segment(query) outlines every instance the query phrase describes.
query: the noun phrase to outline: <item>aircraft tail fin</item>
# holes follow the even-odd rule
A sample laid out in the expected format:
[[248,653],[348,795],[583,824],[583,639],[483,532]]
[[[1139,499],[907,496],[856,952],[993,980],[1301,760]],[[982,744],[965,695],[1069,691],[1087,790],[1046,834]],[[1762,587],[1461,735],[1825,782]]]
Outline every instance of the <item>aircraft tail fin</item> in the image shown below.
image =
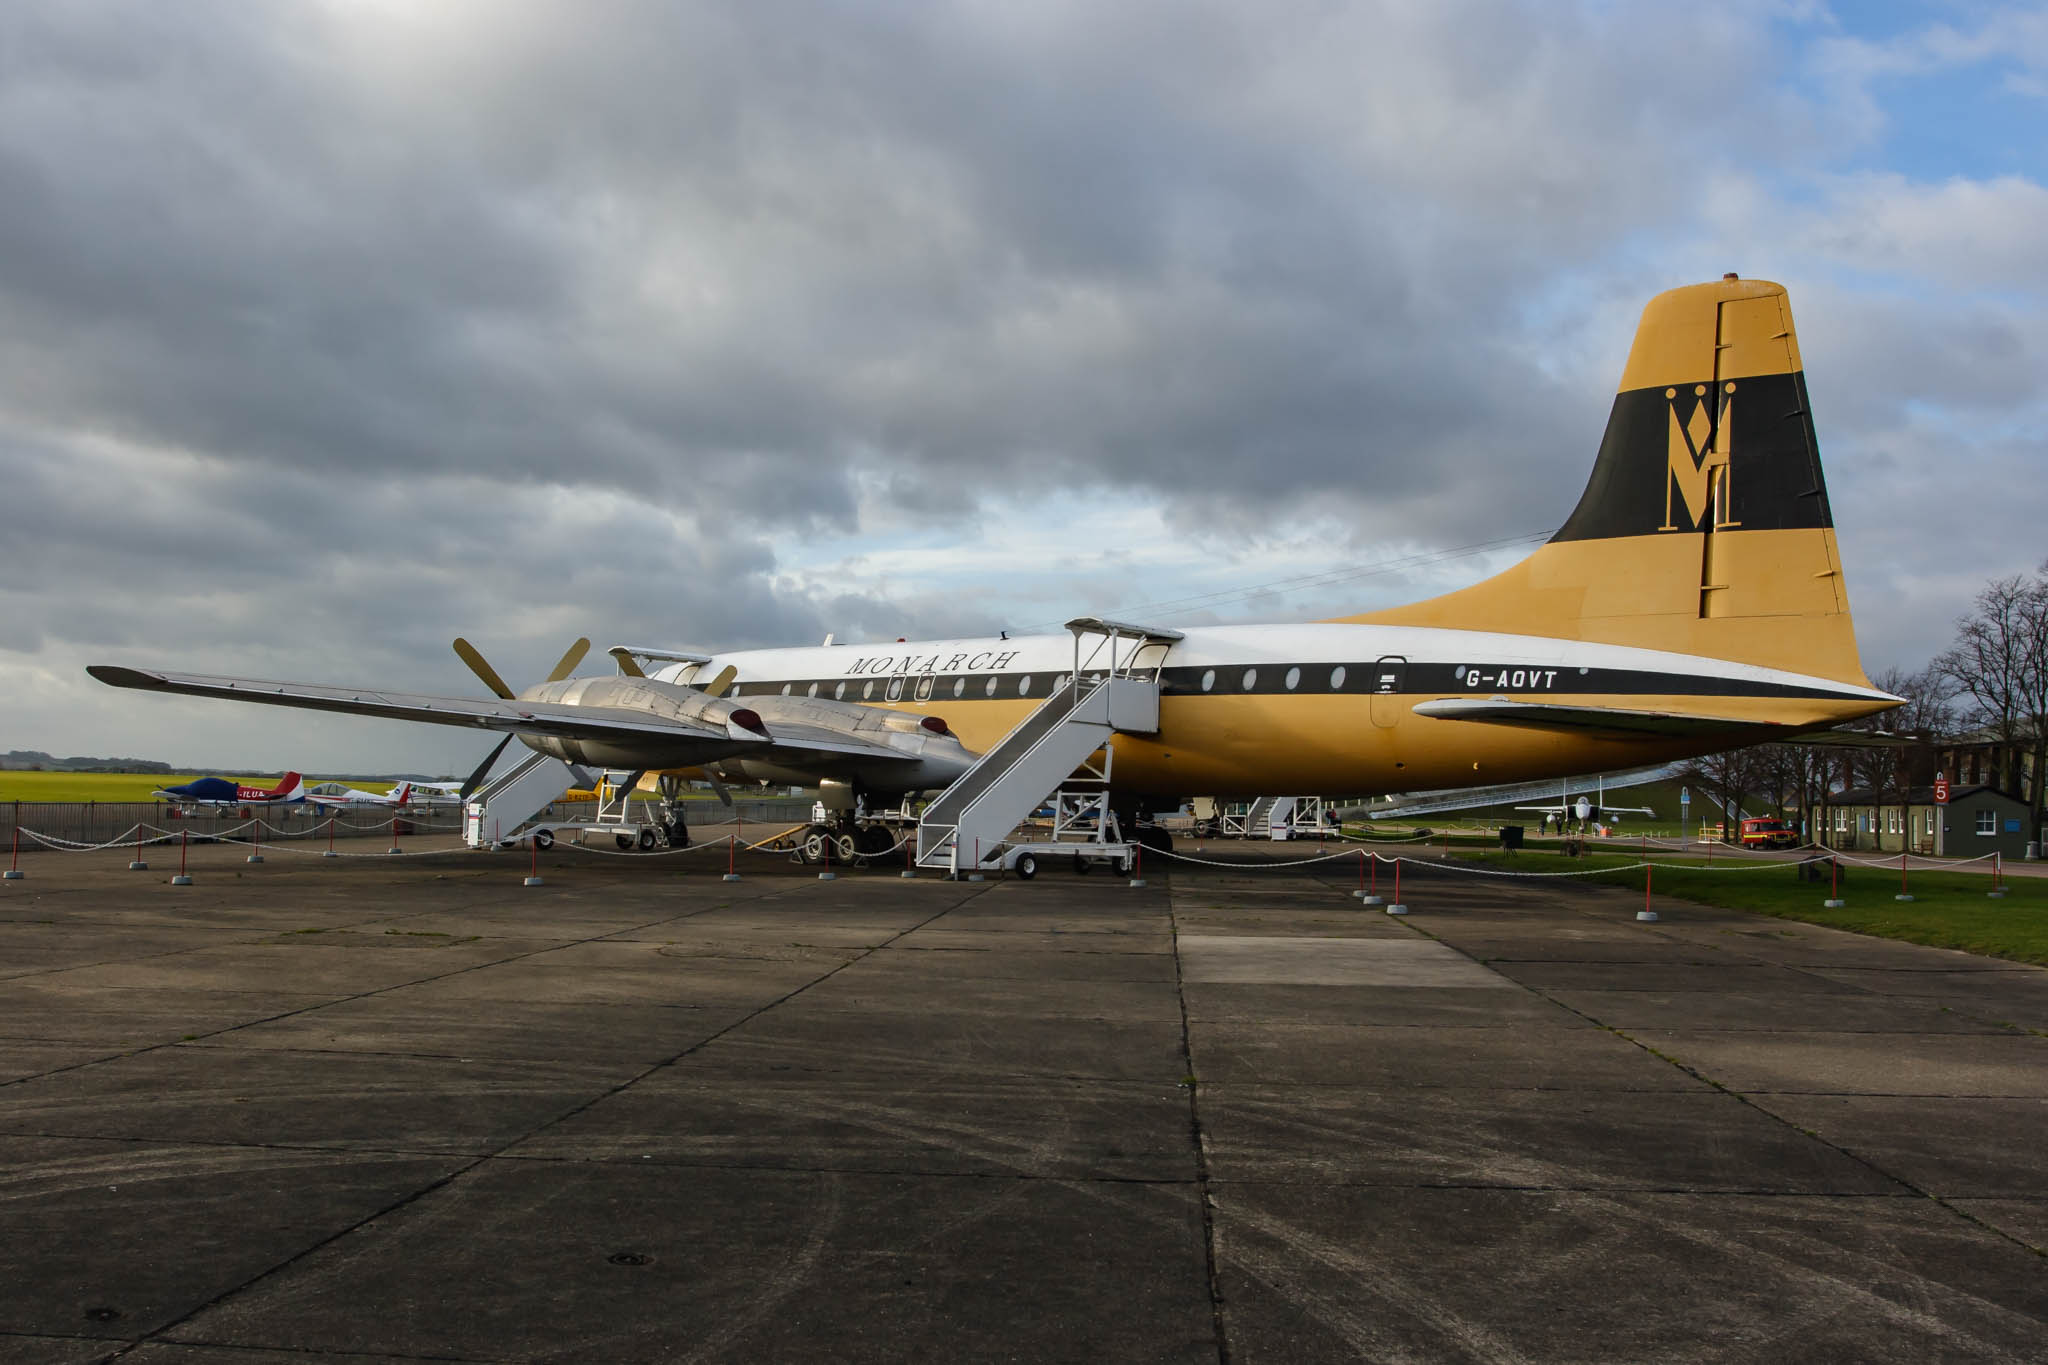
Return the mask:
[[412,785],[410,781],[403,781],[389,793],[394,798],[394,804],[402,806],[408,803],[412,790]]
[[1572,514],[1549,541],[1521,564],[1469,588],[1403,608],[1342,618],[1353,622],[1451,626],[1620,644],[1733,660],[1867,686],[1859,659],[1791,312],[1782,285],[1731,277],[1660,293],[1644,310],[1589,482]]
[[303,786],[303,776],[296,772],[287,772],[270,790],[270,795],[281,798],[289,798],[295,795],[301,794],[300,790]]

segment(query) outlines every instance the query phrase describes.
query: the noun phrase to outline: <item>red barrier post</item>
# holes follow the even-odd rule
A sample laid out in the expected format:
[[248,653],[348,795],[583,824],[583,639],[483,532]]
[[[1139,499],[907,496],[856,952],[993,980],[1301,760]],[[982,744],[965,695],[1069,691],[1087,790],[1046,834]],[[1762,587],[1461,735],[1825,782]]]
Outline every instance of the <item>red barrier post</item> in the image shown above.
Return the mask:
[[334,849],[335,827],[335,817],[330,814],[330,819],[329,842],[327,850],[327,856],[336,856]]
[[5,879],[12,880],[23,879],[18,866],[19,842],[19,801],[15,805],[15,820],[12,831],[12,853],[10,865],[5,875]]
[[1644,908],[1636,914],[1636,920],[1643,922],[1656,922],[1660,917],[1651,907],[1654,864],[1645,862],[1645,893]]
[[399,854],[401,850],[398,843],[397,816],[392,816],[390,823],[390,831],[391,845],[387,853],[394,854]]
[[181,837],[180,846],[180,866],[178,874],[173,877],[171,884],[175,886],[191,885],[191,879],[187,870],[187,862],[189,842],[189,829],[180,830]]
[[536,887],[544,884],[538,872],[537,860],[539,843],[530,834],[528,838],[530,853],[530,872],[523,885],[529,887]]
[[131,861],[130,870],[147,870],[147,864],[143,856],[143,848],[144,842],[142,833],[143,825],[139,820],[134,830],[136,835],[134,857]]

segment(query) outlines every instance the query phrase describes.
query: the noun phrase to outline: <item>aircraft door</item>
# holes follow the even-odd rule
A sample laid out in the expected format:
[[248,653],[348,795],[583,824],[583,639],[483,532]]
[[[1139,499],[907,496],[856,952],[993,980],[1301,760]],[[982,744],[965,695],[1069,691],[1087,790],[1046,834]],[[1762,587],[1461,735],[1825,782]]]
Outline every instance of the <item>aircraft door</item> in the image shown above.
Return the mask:
[[1372,724],[1381,728],[1391,728],[1397,723],[1404,708],[1405,676],[1407,660],[1400,656],[1385,656],[1376,661],[1373,667],[1369,711]]
[[1131,677],[1156,681],[1171,647],[1171,642],[1157,641],[1147,641],[1133,656],[1127,670]]

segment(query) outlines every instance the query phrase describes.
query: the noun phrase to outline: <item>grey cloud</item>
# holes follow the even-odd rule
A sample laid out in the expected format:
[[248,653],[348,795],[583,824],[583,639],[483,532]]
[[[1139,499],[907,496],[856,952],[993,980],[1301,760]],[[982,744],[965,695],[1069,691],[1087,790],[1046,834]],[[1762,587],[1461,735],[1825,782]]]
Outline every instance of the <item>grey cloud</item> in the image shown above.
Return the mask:
[[[1387,544],[1455,546],[1556,525],[1578,495],[1643,295],[1774,254],[1782,208],[1765,187],[1858,135],[1777,78],[1774,6],[1045,4],[680,6],[651,3],[284,7],[129,2],[0,11],[0,468],[9,500],[0,667],[120,647],[188,667],[382,677],[417,688],[465,685],[446,638],[487,635],[508,676],[547,668],[568,634],[728,645],[989,629],[1014,608],[920,583],[815,582],[792,568],[810,542],[891,532],[911,520],[996,539],[1052,484],[1143,507],[1231,562],[1306,536],[1355,561]],[[1814,381],[1843,524],[1898,516],[1842,490],[1843,472],[1937,458],[1940,430],[1889,440],[1931,402],[1988,423],[2033,421],[2041,342],[2024,298],[1952,302],[1843,286],[1797,299],[1810,335],[1836,338]],[[1829,250],[1911,258],[1943,216],[1908,202],[1880,242],[1801,216],[1798,259],[1825,278]],[[1717,223],[1712,206],[1751,194],[1755,219]]]

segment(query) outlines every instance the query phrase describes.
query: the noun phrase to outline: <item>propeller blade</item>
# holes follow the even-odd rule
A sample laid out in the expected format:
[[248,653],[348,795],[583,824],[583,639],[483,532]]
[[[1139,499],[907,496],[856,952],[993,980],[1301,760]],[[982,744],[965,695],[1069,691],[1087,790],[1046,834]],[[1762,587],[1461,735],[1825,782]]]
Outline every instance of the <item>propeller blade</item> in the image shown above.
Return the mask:
[[575,641],[565,653],[546,680],[550,682],[559,681],[569,678],[590,648],[590,640],[586,637]]
[[647,676],[629,649],[623,646],[614,646],[608,652],[615,661],[621,675],[642,678]]
[[710,682],[701,689],[705,695],[715,698],[721,696],[736,676],[736,666],[726,665]]
[[508,734],[491,751],[465,782],[459,791],[459,801],[466,805],[474,791],[480,786],[500,755],[515,736]]
[[476,648],[465,639],[458,637],[453,642],[454,651],[494,694],[502,699],[513,700],[517,695],[506,684]]

